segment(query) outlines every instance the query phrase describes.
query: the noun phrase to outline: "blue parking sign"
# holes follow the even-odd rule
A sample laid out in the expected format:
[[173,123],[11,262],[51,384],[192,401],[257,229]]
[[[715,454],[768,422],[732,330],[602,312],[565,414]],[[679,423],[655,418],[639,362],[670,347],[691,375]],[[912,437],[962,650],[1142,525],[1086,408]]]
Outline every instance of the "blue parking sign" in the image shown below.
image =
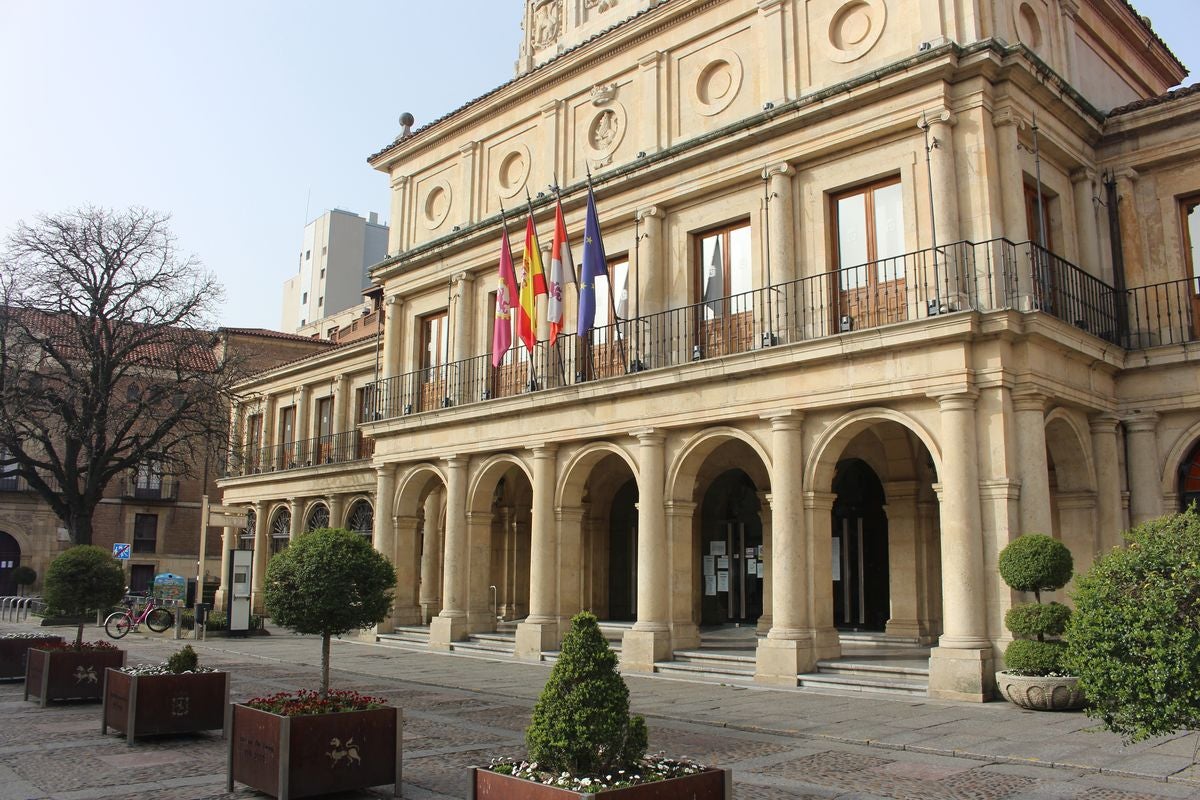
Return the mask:
[[131,545],[128,543],[114,543],[113,548],[113,556],[118,559],[125,560],[130,559],[131,551]]

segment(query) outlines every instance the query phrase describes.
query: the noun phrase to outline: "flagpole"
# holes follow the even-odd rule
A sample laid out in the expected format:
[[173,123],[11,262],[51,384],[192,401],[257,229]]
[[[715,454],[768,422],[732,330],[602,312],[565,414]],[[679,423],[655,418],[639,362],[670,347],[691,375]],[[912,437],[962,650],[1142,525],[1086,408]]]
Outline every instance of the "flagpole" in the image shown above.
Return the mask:
[[[533,303],[533,315],[530,319],[531,332],[534,340],[534,347],[529,353],[529,391],[537,391],[537,374],[535,364],[535,355],[538,339],[536,312],[537,302],[537,296],[535,292],[531,295]],[[530,194],[526,184],[527,207],[530,218],[534,216]],[[525,280],[531,280],[530,270],[526,270]]]
[[[509,234],[507,227],[506,213],[503,206],[503,201],[498,196],[498,203],[500,210],[504,240],[504,247],[509,249],[509,256],[511,262],[511,252]],[[511,335],[512,327],[512,303],[510,298],[508,316],[509,333],[510,331],[509,344],[504,356],[501,360],[501,366],[503,366],[504,359],[508,357],[511,352],[514,342]],[[499,368],[494,367],[497,373],[493,377],[495,396],[500,396]]]
[[[628,373],[628,364],[627,353],[624,341],[620,335],[619,323],[617,321],[615,302],[615,275],[608,272],[606,262],[605,269],[608,280],[608,296],[613,330],[617,337],[622,365]],[[592,193],[592,177],[590,173],[590,166],[585,165],[588,189]],[[628,263],[627,265],[626,283],[628,281]]]
[[636,280],[634,284],[635,292],[635,315],[636,323],[634,328],[635,340],[634,349],[635,353],[634,360],[630,365],[630,372],[641,372],[644,366],[640,358],[641,332],[643,319],[641,315],[640,300],[640,242],[642,237],[639,232],[640,228],[640,216],[635,208],[635,236],[634,271]]
[[[553,186],[556,201],[555,218],[555,232],[552,238],[551,261],[557,256],[561,264],[562,254],[554,252],[553,243],[557,238],[557,226],[559,213],[561,209],[561,194],[557,179],[556,172],[552,172]],[[556,342],[554,347],[560,369],[560,380],[563,385],[567,385],[566,371],[561,349]],[[565,308],[565,297],[560,297],[559,304],[561,317],[559,323],[560,332],[566,319]],[[563,244],[569,251],[569,242],[565,237],[565,229]],[[560,282],[559,287],[560,295],[564,293]]]

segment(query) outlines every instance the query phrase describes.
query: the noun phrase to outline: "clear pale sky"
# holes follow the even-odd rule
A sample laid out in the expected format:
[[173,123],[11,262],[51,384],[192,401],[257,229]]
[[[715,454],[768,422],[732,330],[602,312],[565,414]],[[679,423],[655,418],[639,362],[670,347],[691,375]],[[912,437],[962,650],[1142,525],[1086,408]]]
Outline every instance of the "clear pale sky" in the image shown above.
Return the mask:
[[[332,207],[389,216],[387,176],[368,167],[365,159],[396,137],[400,112],[411,111],[420,126],[511,79],[518,49],[523,0],[367,0],[317,3],[304,0],[207,0],[198,3],[135,0],[0,0],[0,225],[3,236],[20,220],[88,204],[116,207],[141,205],[170,213],[182,248],[195,254],[226,286],[221,325],[278,328],[283,282],[295,273],[304,224]],[[1133,0],[1184,64],[1200,72],[1200,46],[1195,39],[1195,0]]]

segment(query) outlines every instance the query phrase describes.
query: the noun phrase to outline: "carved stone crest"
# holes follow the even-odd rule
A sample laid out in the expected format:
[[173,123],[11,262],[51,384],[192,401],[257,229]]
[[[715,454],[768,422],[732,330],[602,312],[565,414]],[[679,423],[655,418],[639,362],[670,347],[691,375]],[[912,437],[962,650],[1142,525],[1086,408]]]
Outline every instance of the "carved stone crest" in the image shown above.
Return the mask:
[[537,0],[532,11],[532,26],[531,34],[533,46],[537,49],[543,49],[553,44],[559,36],[561,28],[561,0]]
[[596,84],[591,90],[591,101],[594,106],[604,106],[611,102],[615,97],[617,93],[618,86],[616,82],[609,84]]
[[590,137],[592,148],[598,151],[610,150],[617,137],[620,130],[620,121],[616,113],[609,108],[597,116],[592,126]]

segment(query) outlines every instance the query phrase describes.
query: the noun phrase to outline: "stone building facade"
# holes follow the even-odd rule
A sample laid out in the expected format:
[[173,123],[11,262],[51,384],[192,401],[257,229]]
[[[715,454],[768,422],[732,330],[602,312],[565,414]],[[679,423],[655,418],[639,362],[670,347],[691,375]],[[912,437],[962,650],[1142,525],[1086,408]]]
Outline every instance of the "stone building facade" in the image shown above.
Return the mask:
[[[786,685],[842,651],[841,634],[852,629],[929,646],[929,695],[986,700],[1007,638],[1002,615],[1015,599],[994,569],[999,549],[1022,532],[1047,532],[1069,544],[1080,570],[1120,540],[1126,526],[1175,509],[1197,488],[1200,423],[1192,216],[1200,197],[1199,94],[1169,91],[1187,71],[1124,0],[668,0],[658,3],[529,1],[517,78],[371,155],[392,187],[390,257],[372,270],[385,309],[382,335],[267,372],[246,383],[237,428],[245,466],[221,483],[225,502],[254,509],[254,528],[225,535],[256,549],[257,589],[271,548],[319,522],[371,521],[374,542],[398,567],[393,626],[426,626],[430,646],[441,647],[516,620],[514,656],[531,659],[557,647],[571,614],[586,607],[620,629],[623,668],[648,671],[699,643],[713,625],[756,627],[755,680]],[[490,362],[503,206],[519,264],[527,190],[544,246],[551,240],[556,180],[578,265],[590,172],[610,269],[600,304],[596,330],[573,333],[575,289],[566,288],[568,334]]]

